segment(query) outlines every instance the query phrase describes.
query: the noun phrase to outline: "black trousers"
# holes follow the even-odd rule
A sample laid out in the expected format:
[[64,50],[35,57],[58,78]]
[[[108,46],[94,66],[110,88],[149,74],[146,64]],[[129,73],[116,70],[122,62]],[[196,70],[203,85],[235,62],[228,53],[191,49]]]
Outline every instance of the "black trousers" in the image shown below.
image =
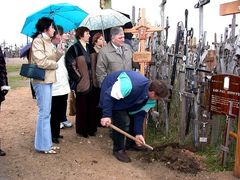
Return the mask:
[[64,101],[62,102],[63,104],[61,105],[65,108],[63,108],[63,112],[62,117],[60,122],[64,122],[68,120],[66,115],[67,111],[68,98],[68,94],[64,95],[65,96],[67,97],[64,97]]
[[52,138],[58,138],[60,134],[60,121],[61,123],[63,119],[66,118],[66,114],[67,102],[68,94],[64,95],[58,96],[52,96],[52,101],[51,114],[51,118],[50,122],[51,124],[51,128]]
[[[114,125],[126,132],[134,136],[134,128],[133,130],[134,125],[133,122],[134,122],[130,116],[129,115],[127,111],[113,111],[112,114],[112,121],[113,125]],[[125,136],[120,133],[116,132],[118,131],[113,130],[112,132],[113,146],[113,151],[117,151],[126,149],[125,148],[125,144],[126,146],[130,146],[134,144],[135,142],[128,138],[127,138],[125,142]]]
[[100,108],[96,107],[98,106],[99,98],[99,89],[93,87],[89,93],[83,95],[79,93],[76,93],[76,133],[85,137],[86,137],[97,132],[97,128],[100,117],[101,112]]

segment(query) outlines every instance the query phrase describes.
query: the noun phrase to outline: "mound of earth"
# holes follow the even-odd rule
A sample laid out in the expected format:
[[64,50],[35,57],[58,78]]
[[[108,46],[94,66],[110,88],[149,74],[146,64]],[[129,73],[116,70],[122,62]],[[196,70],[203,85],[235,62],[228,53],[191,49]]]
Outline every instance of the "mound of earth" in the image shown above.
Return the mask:
[[160,146],[155,147],[153,151],[148,151],[141,154],[139,158],[144,161],[149,163],[154,162],[164,162],[166,166],[170,168],[171,169],[180,171],[185,173],[196,174],[201,171],[205,170],[203,161],[202,157],[199,156],[193,152],[192,151],[193,149],[189,150],[189,148],[182,146],[177,143],[170,143],[172,144],[168,144]]

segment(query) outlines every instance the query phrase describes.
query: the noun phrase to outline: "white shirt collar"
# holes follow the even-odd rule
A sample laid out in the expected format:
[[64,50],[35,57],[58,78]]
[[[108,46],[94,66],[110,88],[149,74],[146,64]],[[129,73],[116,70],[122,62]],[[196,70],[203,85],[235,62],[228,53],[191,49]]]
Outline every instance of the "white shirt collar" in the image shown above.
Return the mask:
[[115,45],[115,44],[111,42],[114,48],[117,50],[119,47]]

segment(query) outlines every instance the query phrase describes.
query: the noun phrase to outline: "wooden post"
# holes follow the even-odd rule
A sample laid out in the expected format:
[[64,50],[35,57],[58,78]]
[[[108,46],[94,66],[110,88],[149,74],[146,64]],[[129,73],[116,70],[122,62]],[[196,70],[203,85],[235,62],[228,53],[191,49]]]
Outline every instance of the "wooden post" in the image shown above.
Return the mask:
[[111,0],[100,0],[100,8],[103,9],[111,9]]
[[235,159],[234,172],[234,176],[238,177],[239,179],[240,175],[240,110],[239,108],[238,121],[237,136],[236,141],[237,139],[235,154]]
[[236,133],[232,131],[228,134],[232,137],[235,138],[237,142],[236,141],[235,157],[234,172],[233,171],[234,176],[238,177],[239,179],[240,177],[240,110],[239,108],[238,119],[237,133]]
[[[140,73],[144,75],[145,75],[145,67],[151,60],[151,52],[147,51],[146,50],[145,44],[147,39],[147,34],[163,30],[162,28],[156,27],[151,26],[146,20],[145,17],[145,8],[141,9],[140,18],[138,22],[137,21],[137,25],[130,29],[125,29],[124,32],[129,33],[135,34],[135,36],[139,39],[140,43],[139,51],[134,53],[133,54],[133,60],[134,62],[138,62],[140,65]],[[143,136],[146,138],[147,121],[145,117],[143,128]]]

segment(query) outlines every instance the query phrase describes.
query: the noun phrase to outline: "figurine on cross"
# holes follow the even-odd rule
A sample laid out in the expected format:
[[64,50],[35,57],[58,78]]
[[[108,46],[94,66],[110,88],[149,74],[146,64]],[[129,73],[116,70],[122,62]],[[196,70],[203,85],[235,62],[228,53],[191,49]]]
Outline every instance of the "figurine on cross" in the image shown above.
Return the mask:
[[133,34],[139,39],[140,43],[140,47],[138,52],[133,53],[133,60],[134,62],[138,62],[140,65],[140,70],[141,74],[145,75],[145,65],[151,61],[151,52],[147,51],[145,46],[147,39],[147,34],[163,30],[162,28],[156,27],[151,26],[146,20],[145,15],[145,9],[141,9],[140,18],[137,24],[137,25],[130,29],[125,29],[124,32]]

